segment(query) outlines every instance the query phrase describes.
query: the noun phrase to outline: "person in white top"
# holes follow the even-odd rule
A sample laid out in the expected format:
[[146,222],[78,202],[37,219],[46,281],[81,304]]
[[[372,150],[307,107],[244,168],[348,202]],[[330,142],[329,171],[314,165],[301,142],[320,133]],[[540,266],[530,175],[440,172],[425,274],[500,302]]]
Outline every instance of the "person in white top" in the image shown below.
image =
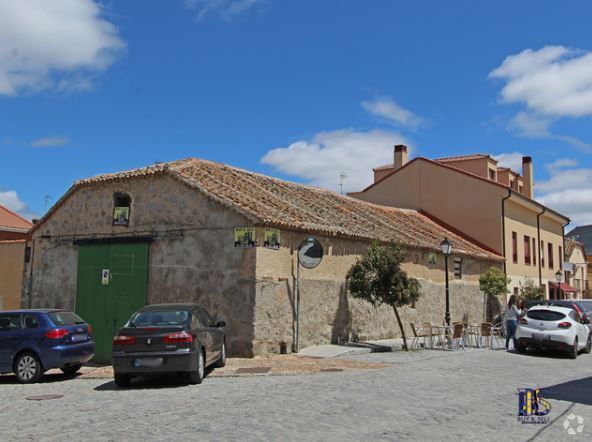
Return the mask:
[[515,334],[519,319],[521,314],[521,310],[516,306],[516,295],[511,295],[510,299],[509,299],[505,317],[506,319],[506,349],[510,348],[509,347],[509,342],[511,338],[514,344],[514,348],[516,347]]

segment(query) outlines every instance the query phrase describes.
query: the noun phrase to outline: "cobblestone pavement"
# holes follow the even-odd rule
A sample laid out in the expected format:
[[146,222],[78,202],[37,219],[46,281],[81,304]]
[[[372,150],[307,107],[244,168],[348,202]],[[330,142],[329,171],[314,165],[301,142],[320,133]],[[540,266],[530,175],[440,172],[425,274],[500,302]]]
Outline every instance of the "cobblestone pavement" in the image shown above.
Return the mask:
[[[582,355],[575,361],[549,355],[520,355],[511,352],[473,349],[453,352],[429,351],[382,353],[347,357],[347,361],[389,364],[380,369],[309,374],[241,377],[209,377],[199,386],[185,385],[179,377],[148,380],[126,390],[117,390],[110,379],[83,378],[67,379],[59,375],[48,376],[43,383],[25,386],[17,384],[12,376],[0,376],[0,434],[2,440],[250,440],[455,440],[590,440],[592,436],[592,355]],[[517,388],[546,388],[544,396],[552,405],[548,425],[520,424],[516,416],[518,405]],[[49,394],[63,395],[63,398],[44,401],[30,401],[26,397]]]

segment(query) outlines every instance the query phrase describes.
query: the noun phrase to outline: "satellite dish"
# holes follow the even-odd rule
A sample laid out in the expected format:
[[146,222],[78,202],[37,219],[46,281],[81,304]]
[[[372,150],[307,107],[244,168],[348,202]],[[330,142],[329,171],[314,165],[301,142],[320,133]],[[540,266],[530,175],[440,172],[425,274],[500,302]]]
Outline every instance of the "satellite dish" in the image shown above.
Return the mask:
[[298,249],[298,259],[300,264],[304,267],[308,269],[312,269],[318,266],[322,260],[323,254],[323,249],[321,244],[316,238],[310,237],[303,241],[300,245]]

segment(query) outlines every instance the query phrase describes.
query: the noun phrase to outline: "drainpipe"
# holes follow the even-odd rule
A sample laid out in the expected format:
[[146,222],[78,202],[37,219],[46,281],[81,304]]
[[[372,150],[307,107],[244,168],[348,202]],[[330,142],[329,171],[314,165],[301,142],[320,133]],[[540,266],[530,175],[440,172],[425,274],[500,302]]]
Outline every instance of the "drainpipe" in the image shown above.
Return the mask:
[[504,274],[508,275],[507,274],[506,262],[507,260],[506,254],[505,231],[505,201],[512,196],[512,190],[508,188],[508,195],[502,199],[502,250],[504,258]]
[[543,211],[537,214],[537,237],[538,259],[539,281],[539,287],[542,286],[542,276],[541,255],[541,249],[540,228],[540,216],[546,212],[546,207],[543,207]]
[[35,239],[32,235],[31,240],[31,257],[29,265],[30,269],[29,273],[28,288],[28,308],[31,309],[32,307],[32,299],[33,277],[34,268],[35,246]]

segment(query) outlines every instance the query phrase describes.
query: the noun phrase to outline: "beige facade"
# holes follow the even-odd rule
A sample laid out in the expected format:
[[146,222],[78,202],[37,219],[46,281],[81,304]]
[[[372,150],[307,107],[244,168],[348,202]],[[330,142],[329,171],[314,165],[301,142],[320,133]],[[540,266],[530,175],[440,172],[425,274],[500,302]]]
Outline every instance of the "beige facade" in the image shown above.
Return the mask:
[[572,269],[565,272],[565,282],[577,290],[573,293],[570,296],[575,299],[589,298],[588,285],[588,280],[589,264],[587,255],[582,244],[576,241],[570,239],[566,239],[565,244],[566,255],[567,261]]
[[21,306],[21,297],[23,276],[26,240],[8,240],[6,241],[0,241],[0,310],[6,310],[19,309]]
[[[525,179],[511,170],[497,168],[497,162],[486,155],[478,154],[470,156],[446,158],[434,161],[419,157],[397,168],[391,167],[390,172],[361,192],[355,192],[348,195],[373,203],[420,210],[444,223],[479,244],[505,257],[505,271],[511,279],[509,294],[518,293],[520,284],[529,279],[544,287],[549,295],[549,282],[555,282],[555,273],[562,268],[563,256],[563,230],[569,219],[543,206],[527,196],[532,193],[532,160],[526,156],[524,160]],[[388,170],[384,165],[381,170]]]

